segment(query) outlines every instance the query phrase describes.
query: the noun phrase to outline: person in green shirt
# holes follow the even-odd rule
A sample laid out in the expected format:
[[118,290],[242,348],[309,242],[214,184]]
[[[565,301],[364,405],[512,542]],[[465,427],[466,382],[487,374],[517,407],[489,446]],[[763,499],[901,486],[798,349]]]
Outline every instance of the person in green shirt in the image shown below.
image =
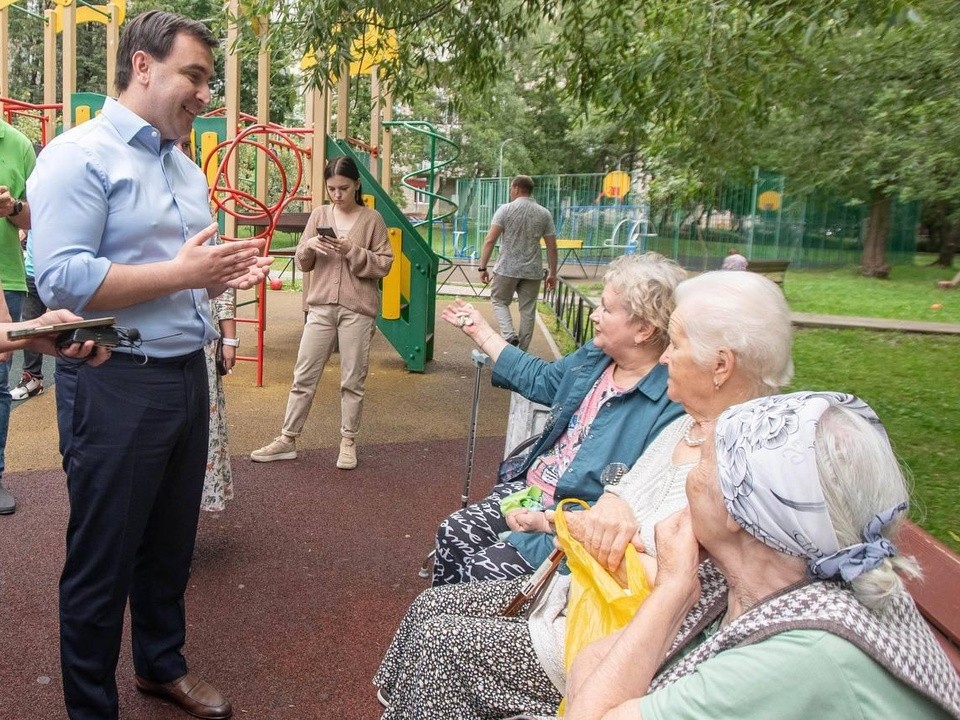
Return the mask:
[[[0,119],[0,219],[0,269],[0,282],[3,292],[0,302],[0,321],[19,321],[23,302],[27,290],[22,247],[20,241],[20,230],[30,229],[30,208],[25,196],[26,179],[34,168],[36,157],[31,141],[19,131]],[[9,352],[0,353],[0,515],[13,514],[17,506],[12,495],[3,488],[2,478],[5,467],[5,447],[7,438],[12,400],[8,383],[11,360]]]

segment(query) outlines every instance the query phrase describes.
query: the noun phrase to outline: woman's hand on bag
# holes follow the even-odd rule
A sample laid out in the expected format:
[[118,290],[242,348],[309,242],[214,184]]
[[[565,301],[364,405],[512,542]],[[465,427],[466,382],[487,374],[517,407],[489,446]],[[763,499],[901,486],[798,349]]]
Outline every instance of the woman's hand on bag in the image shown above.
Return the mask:
[[509,528],[516,532],[543,532],[548,533],[553,532],[553,529],[548,521],[544,511],[534,511],[523,509],[507,512],[505,519]]
[[634,543],[642,551],[643,543],[638,539],[639,525],[628,503],[617,496],[605,492],[595,505],[587,511],[570,513],[566,516],[571,534],[574,538],[581,542],[594,558],[609,571],[614,574],[619,570],[628,544]]

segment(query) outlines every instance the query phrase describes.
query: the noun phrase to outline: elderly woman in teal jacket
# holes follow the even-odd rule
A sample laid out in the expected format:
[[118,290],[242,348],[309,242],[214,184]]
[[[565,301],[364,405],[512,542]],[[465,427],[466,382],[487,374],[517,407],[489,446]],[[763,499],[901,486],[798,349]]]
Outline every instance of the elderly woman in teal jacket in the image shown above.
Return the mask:
[[667,343],[667,327],[674,304],[674,290],[686,273],[675,263],[655,253],[619,257],[605,274],[602,298],[593,315],[595,338],[579,350],[551,363],[508,344],[471,305],[458,300],[443,310],[442,318],[462,329],[494,362],[492,384],[515,391],[532,401],[551,406],[550,418],[541,436],[526,455],[501,467],[500,481],[488,497],[448,516],[437,529],[434,586],[461,582],[510,579],[531,573],[552,551],[552,537],[542,533],[510,532],[523,529],[503,512],[501,500],[517,494],[533,494],[545,508],[569,496],[593,502],[604,492],[600,474],[610,462],[631,466],[665,426],[682,414],[682,408],[669,400],[666,393],[667,371],[657,362]]

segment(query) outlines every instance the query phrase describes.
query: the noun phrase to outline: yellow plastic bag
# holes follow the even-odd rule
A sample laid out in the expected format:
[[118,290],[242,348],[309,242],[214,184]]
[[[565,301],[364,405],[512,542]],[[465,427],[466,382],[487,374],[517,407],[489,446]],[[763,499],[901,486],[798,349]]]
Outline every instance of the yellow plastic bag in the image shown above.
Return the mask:
[[581,648],[626,626],[651,591],[650,585],[636,549],[631,545],[627,546],[625,557],[628,585],[626,589],[576,540],[571,537],[562,510],[566,504],[579,504],[586,508],[587,504],[581,500],[567,499],[558,504],[555,520],[557,538],[566,555],[566,561],[571,573],[571,580],[566,621],[565,664],[568,671]]

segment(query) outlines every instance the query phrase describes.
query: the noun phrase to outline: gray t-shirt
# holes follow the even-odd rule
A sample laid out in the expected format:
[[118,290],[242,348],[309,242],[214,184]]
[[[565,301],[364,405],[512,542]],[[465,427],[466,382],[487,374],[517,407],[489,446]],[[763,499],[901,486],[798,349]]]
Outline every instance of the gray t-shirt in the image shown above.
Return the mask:
[[515,200],[498,208],[490,224],[500,226],[503,230],[500,240],[500,254],[493,272],[503,276],[528,279],[539,279],[543,277],[543,263],[541,253],[540,239],[545,236],[555,236],[556,232],[552,214],[530,197],[520,197]]

